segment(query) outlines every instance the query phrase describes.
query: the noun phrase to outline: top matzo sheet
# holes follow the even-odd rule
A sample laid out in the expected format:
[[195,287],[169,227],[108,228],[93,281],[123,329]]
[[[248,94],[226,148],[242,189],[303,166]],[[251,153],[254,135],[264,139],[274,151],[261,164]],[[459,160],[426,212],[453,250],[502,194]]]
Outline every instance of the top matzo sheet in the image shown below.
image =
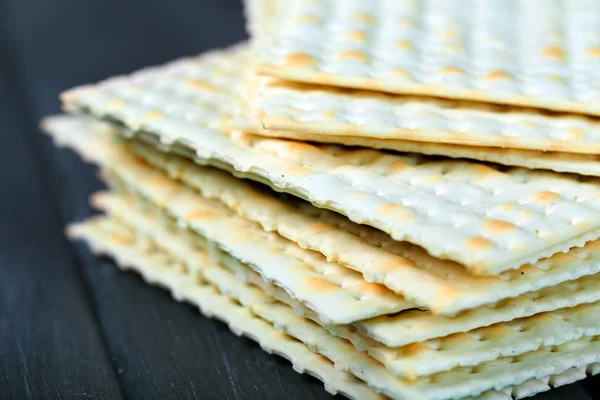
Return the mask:
[[165,144],[179,143],[194,149],[199,158],[217,166],[226,166],[241,175],[250,174],[277,189],[304,198],[317,206],[340,212],[356,222],[371,225],[389,234],[395,239],[420,245],[436,257],[454,260],[464,265],[472,272],[484,275],[498,274],[600,237],[600,186],[598,180],[516,168],[504,169],[474,162],[434,159],[415,155],[391,154],[382,151],[303,143],[278,139],[258,138],[225,131],[226,121],[236,107],[241,71],[246,65],[245,49],[237,47],[231,50],[210,53],[199,58],[182,60],[163,67],[147,69],[128,77],[114,78],[100,84],[78,88],[63,95],[64,106],[69,110],[88,113],[120,123],[133,132],[153,133]]
[[514,0],[492,1],[462,0],[343,0],[292,0],[281,8],[268,40],[259,42],[259,72],[292,80],[405,94],[418,94],[543,108],[553,110],[600,115],[600,2],[593,0]]

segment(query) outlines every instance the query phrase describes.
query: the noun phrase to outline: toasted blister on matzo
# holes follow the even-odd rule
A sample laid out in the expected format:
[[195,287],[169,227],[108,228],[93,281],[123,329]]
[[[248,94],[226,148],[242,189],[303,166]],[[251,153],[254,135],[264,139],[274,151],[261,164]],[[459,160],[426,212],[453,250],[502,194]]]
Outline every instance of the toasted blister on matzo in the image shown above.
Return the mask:
[[143,132],[156,135],[164,145],[177,142],[193,149],[199,159],[258,177],[279,190],[304,198],[319,207],[332,209],[346,215],[355,222],[371,225],[390,234],[395,239],[420,245],[435,257],[454,260],[463,264],[472,272],[484,275],[497,274],[583,244],[600,236],[600,200],[598,182],[577,177],[516,168],[503,169],[473,162],[448,160],[440,161],[423,156],[391,154],[374,150],[359,150],[335,146],[313,146],[305,143],[275,139],[257,139],[221,130],[236,107],[235,81],[241,75],[234,65],[244,62],[246,51],[236,48],[173,63],[161,68],[147,69],[131,76],[114,78],[99,85],[78,88],[62,95],[65,108],[120,122],[133,134]]
[[[152,244],[145,240],[137,241],[134,233],[123,228],[121,224],[113,219],[98,219],[93,222],[75,226],[69,230],[71,237],[84,237],[97,252],[111,254],[120,264],[131,266],[139,270],[147,281],[161,284],[171,289],[175,298],[197,303],[206,315],[214,315],[228,322],[235,333],[244,333],[271,350],[271,344],[260,330],[248,331],[250,322],[246,316],[253,315],[264,324],[265,320],[279,335],[285,334],[295,337],[315,352],[323,355],[333,361],[338,369],[347,370],[366,382],[374,390],[395,398],[452,399],[483,394],[489,396],[494,394],[485,392],[491,390],[515,390],[507,387],[555,374],[573,375],[573,367],[581,370],[588,364],[596,363],[599,356],[596,339],[574,341],[561,346],[554,346],[516,357],[503,358],[471,368],[460,368],[411,381],[392,376],[377,362],[344,340],[331,335],[318,325],[298,316],[286,305],[276,302],[259,290],[237,281],[234,276],[208,262],[202,270],[215,268],[212,272],[201,276],[185,274],[186,268],[171,255],[161,252]],[[140,260],[140,245],[148,254],[161,256],[158,261],[146,266]],[[342,374],[345,391],[356,397],[356,382]],[[208,290],[226,300],[215,304],[200,296],[200,291]],[[288,347],[282,346],[275,351],[295,361],[296,353],[290,353]],[[331,388],[339,389],[341,385],[337,381],[329,383]],[[307,364],[304,368],[314,371],[314,366]],[[226,305],[240,303],[237,308]],[[243,314],[240,310],[250,311]],[[595,369],[592,364],[590,372]]]
[[293,136],[294,131],[300,135],[309,133],[318,139],[331,136],[356,137],[354,141],[366,138],[381,139],[373,142],[384,146],[388,143],[403,143],[397,139],[414,142],[427,142],[438,145],[451,144],[473,148],[476,155],[479,146],[503,148],[539,150],[533,154],[547,151],[573,153],[584,153],[578,156],[584,159],[583,154],[598,154],[600,150],[600,122],[597,117],[590,117],[574,114],[548,114],[541,111],[508,106],[501,106],[413,96],[403,96],[356,90],[315,86],[261,78],[256,89],[252,88],[253,83],[247,83],[254,102],[249,102],[252,114],[265,129],[264,134],[277,135],[277,131],[287,131],[286,136]]
[[[110,165],[112,160],[136,156],[165,172],[170,178],[179,180],[200,192],[204,197],[217,200],[242,217],[260,224],[264,230],[276,232],[304,248],[315,250],[325,255],[327,259],[360,272],[367,280],[383,284],[404,296],[417,306],[430,309],[435,313],[451,314],[464,309],[490,304],[485,313],[475,309],[458,318],[447,320],[440,316],[426,316],[430,313],[411,311],[403,313],[403,319],[413,320],[413,314],[430,321],[431,332],[446,332],[437,336],[456,332],[459,326],[477,327],[554,309],[597,300],[600,289],[594,286],[595,278],[588,280],[586,284],[574,283],[578,290],[542,289],[600,271],[598,241],[590,242],[582,248],[571,249],[567,254],[557,254],[548,259],[493,277],[473,277],[461,265],[429,256],[425,251],[411,244],[398,242],[381,232],[363,225],[357,225],[340,215],[288,197],[284,199],[263,188],[213,168],[200,166],[183,158],[159,152],[146,144],[133,141],[123,145],[114,142],[120,131],[102,123],[76,117],[60,116],[45,120],[45,128],[51,132],[57,143],[73,147],[85,158],[103,165]],[[383,342],[390,344],[391,337],[380,329],[394,321],[388,318],[386,324],[366,324]],[[408,331],[405,335],[398,335],[396,340],[413,337]],[[524,294],[529,293],[516,299],[500,301]],[[523,315],[528,309],[534,312]]]
[[[472,366],[504,356],[514,356],[535,350],[542,346],[557,345],[586,336],[600,335],[600,316],[598,302],[546,313],[478,329],[465,333],[395,348],[387,347],[361,334],[351,327],[324,327],[334,334],[348,340],[359,349],[365,351],[384,365],[392,374],[413,379],[418,376],[423,376],[452,369],[458,366]],[[163,216],[155,210],[145,210],[122,195],[101,194],[96,197],[103,205],[103,209],[123,221],[137,232],[177,258],[187,265],[190,271],[202,270],[202,262],[196,253],[207,248],[207,243],[199,236],[186,234],[186,230],[179,230]],[[257,285],[270,295],[279,289],[266,282],[250,268],[217,249],[217,253],[211,253],[245,282]],[[286,304],[294,306],[292,299],[280,288],[278,293],[272,297]],[[300,313],[312,319],[308,311]]]
[[486,2],[467,0],[450,2],[442,0],[412,1],[380,0],[364,1],[292,0],[279,10],[276,23],[271,25],[266,40],[260,34],[258,46],[258,72],[291,80],[383,91],[402,94],[412,94],[543,108],[553,110],[600,115],[600,30],[597,21],[600,16],[600,4],[594,0],[550,1],[546,0]]

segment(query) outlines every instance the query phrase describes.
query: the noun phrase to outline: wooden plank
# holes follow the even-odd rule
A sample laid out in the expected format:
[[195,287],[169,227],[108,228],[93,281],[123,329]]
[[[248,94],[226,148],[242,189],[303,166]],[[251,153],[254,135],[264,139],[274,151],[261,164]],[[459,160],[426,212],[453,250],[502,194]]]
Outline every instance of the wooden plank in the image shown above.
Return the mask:
[[[25,124],[26,106],[16,88],[17,73],[6,62],[0,66],[0,120],[2,124],[2,144],[0,148],[0,181],[2,185],[0,200],[0,316],[0,399],[28,398],[33,399],[50,398],[73,399],[77,398],[120,399],[121,394],[114,370],[107,354],[91,302],[85,291],[75,258],[62,234],[62,224],[48,199],[48,192],[26,131],[35,129],[34,124]],[[0,29],[0,49],[6,49],[2,40],[12,38]],[[6,53],[0,50],[0,60],[10,60]]]

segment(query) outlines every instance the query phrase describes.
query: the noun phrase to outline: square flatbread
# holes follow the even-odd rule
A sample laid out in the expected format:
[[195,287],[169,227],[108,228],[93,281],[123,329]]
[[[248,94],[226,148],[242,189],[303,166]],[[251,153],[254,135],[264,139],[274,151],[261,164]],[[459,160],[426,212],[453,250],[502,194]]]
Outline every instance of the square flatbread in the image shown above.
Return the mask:
[[600,154],[600,122],[599,118],[575,114],[548,113],[541,110],[464,101],[414,96],[403,96],[374,92],[296,83],[266,78],[256,81],[254,90],[250,81],[250,95],[255,94],[248,101],[261,124],[267,130],[298,132],[321,136],[335,136],[378,139],[383,143],[400,140],[438,144],[452,144],[456,146],[502,148],[588,154]]
[[268,39],[258,45],[258,68],[260,72],[291,80],[383,91],[402,94],[413,94],[542,108],[553,110],[600,115],[600,2],[589,0],[476,1],[472,0],[448,1],[443,0],[411,1],[382,0],[362,1],[294,0],[281,7]]

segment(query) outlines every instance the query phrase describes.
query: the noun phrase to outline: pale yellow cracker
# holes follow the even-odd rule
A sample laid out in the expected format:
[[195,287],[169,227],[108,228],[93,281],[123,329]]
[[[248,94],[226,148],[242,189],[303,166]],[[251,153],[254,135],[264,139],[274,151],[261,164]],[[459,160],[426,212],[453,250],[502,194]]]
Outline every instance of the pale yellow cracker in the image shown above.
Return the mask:
[[[480,278],[471,276],[459,265],[431,257],[415,246],[394,241],[384,234],[368,227],[357,225],[338,215],[289,198],[281,199],[256,186],[214,169],[198,166],[187,160],[157,152],[147,145],[133,143],[126,146],[146,161],[201,192],[204,197],[218,200],[241,216],[259,223],[265,230],[274,231],[304,247],[322,252],[329,259],[361,272],[367,279],[384,284],[407,297],[421,307],[430,308],[437,313],[452,313],[461,309],[487,304],[492,306],[463,313],[457,318],[452,319],[416,311],[407,311],[395,319],[384,318],[363,325],[377,338],[388,345],[395,346],[453,333],[550,310],[598,300],[600,291],[595,278],[523,295],[516,299],[497,301],[598,272],[596,242],[590,243],[581,249],[573,249],[566,255],[560,254],[548,259],[496,277]],[[69,145],[88,158],[103,165],[110,165],[113,159],[123,159],[126,149],[111,141],[119,132],[104,124],[92,123],[88,120],[69,117],[47,119],[46,126],[58,143]],[[410,331],[410,326],[419,323],[428,325],[426,332],[435,336],[424,336],[422,331]],[[395,335],[393,331],[402,331],[403,335]]]
[[363,91],[299,84],[262,78],[252,107],[256,109],[261,125],[268,130],[307,132],[322,135],[362,137],[391,140],[398,139],[421,142],[442,143],[474,147],[481,146],[590,154],[600,154],[600,122],[598,118],[571,114],[548,114],[541,111],[508,106],[496,106],[480,103],[411,96],[401,96]]
[[[228,167],[240,173],[259,177],[278,189],[306,199],[320,207],[329,208],[346,215],[355,222],[371,225],[388,233],[395,239],[420,245],[435,257],[459,261],[476,274],[491,275],[526,264],[597,238],[600,234],[600,199],[596,181],[582,182],[577,177],[520,169],[503,170],[474,162],[438,161],[412,155],[399,156],[373,150],[354,150],[333,146],[313,146],[303,143],[272,139],[252,139],[222,130],[236,104],[235,80],[240,78],[233,65],[243,63],[246,52],[236,49],[202,56],[198,59],[182,61],[122,78],[115,78],[97,86],[78,88],[63,95],[64,105],[68,109],[118,121],[134,134],[144,132],[156,135],[164,145],[179,142],[192,149],[202,161]],[[211,74],[216,76],[209,86],[193,84],[194,76],[206,76],[205,83]]]
[[328,85],[352,87],[403,94],[412,94],[543,108],[553,110],[600,115],[600,29],[597,23],[600,13],[600,3],[594,0],[532,1],[509,0],[485,2],[474,1],[416,0],[409,1],[381,0],[312,1],[294,0],[285,3],[269,36],[258,45],[259,72],[287,79]]
[[[490,389],[501,389],[512,384],[517,384],[552,374],[561,374],[575,366],[581,366],[595,362],[600,356],[597,341],[576,341],[563,346],[542,349],[522,356],[496,360],[492,363],[485,363],[475,368],[461,368],[412,381],[408,381],[390,376],[380,365],[345,341],[328,334],[322,328],[294,314],[290,308],[279,303],[268,303],[257,301],[261,295],[260,291],[249,292],[250,288],[237,284],[235,278],[222,280],[222,285],[227,285],[226,293],[236,292],[238,301],[247,301],[252,310],[275,326],[309,346],[313,351],[321,353],[332,360],[342,369],[346,369],[367,382],[369,386],[394,398],[451,399],[481,394]],[[97,251],[113,254],[124,264],[135,264],[130,254],[135,252],[135,241],[114,240],[115,237],[123,237],[112,229],[96,234],[86,231],[85,226],[70,230],[73,234],[86,237]],[[194,281],[185,280],[185,275],[176,275],[182,269],[177,267],[170,270],[143,274],[151,281],[157,281],[173,288],[174,296],[181,299],[194,300],[189,294],[194,288]],[[115,250],[115,243],[126,248]],[[171,275],[166,279],[161,279],[156,276]]]
[[347,136],[316,133],[310,133],[302,131],[262,130],[253,132],[260,135],[296,140],[338,144],[387,150],[460,158],[496,163],[509,166],[525,167],[532,169],[540,169],[591,176],[600,176],[600,159],[599,155],[553,152],[546,152],[531,150],[487,147],[481,146],[465,146],[450,144],[422,142],[388,139],[383,139],[355,136]]

